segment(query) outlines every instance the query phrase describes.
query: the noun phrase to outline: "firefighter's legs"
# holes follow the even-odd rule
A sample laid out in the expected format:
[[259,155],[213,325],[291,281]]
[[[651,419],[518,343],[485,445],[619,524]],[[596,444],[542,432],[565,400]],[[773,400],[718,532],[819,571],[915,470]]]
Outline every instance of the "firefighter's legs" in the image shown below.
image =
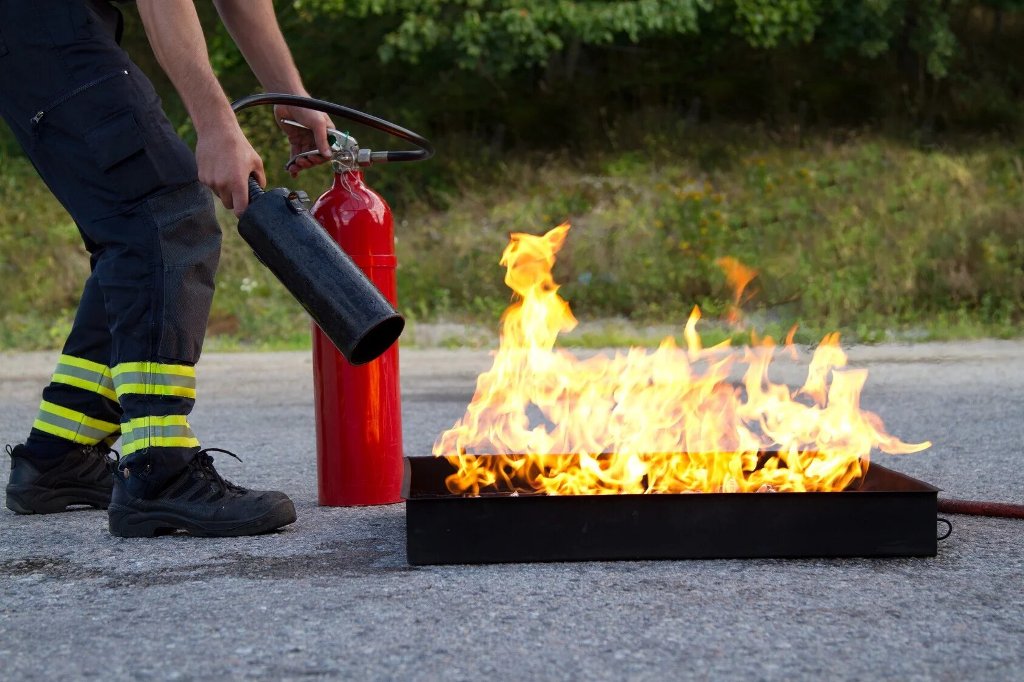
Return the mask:
[[220,232],[209,191],[198,182],[194,158],[167,120],[151,84],[115,42],[106,25],[84,0],[10,0],[0,3],[0,112],[52,191],[76,220],[94,257],[92,273],[83,293],[82,305],[52,382],[44,391],[40,412],[29,440],[30,451],[53,455],[63,448],[107,441],[120,431],[124,455],[143,456],[169,470],[182,469],[200,445],[187,420],[195,398],[195,365],[201,350],[220,248]]
[[[105,452],[120,434],[125,467],[137,473],[130,479],[118,473],[123,494],[130,500],[157,498],[195,462],[199,443],[187,420],[196,396],[194,364],[199,355],[213,291],[213,277],[219,252],[220,236],[209,191],[197,181],[162,193],[126,212],[91,224],[87,245],[99,236],[106,246],[94,251],[94,268],[84,290],[76,320],[49,385],[44,390],[39,412],[25,445],[7,449],[13,463],[6,491],[6,506],[21,514],[60,512],[70,505],[86,504],[106,509],[114,486]],[[281,500],[272,503],[283,508],[268,521],[277,527],[295,517]],[[111,526],[112,532],[122,535],[128,532]]]
[[220,232],[209,191],[196,181],[160,194],[119,215],[96,222],[89,228],[93,238],[100,236],[108,246],[97,253],[94,270],[86,284],[73,327],[49,385],[44,390],[39,412],[26,445],[32,454],[55,458],[80,445],[111,444],[120,434],[124,456],[146,456],[146,462],[162,476],[174,474],[186,465],[200,445],[187,420],[196,397],[194,366],[200,355],[211,300],[220,245]]
[[[295,521],[294,504],[281,492],[246,490],[221,478],[208,451],[202,451],[187,419],[196,398],[194,365],[199,358],[212,297],[221,237],[210,191],[198,182],[194,157],[166,120],[151,84],[118,47],[106,21],[83,0],[1,0],[0,5],[0,111],[51,190],[74,217],[93,256],[93,269],[78,319],[44,401],[29,443],[41,450],[74,447],[55,465],[46,469],[25,445],[7,449],[13,464],[6,505],[18,513],[47,513],[77,502],[107,507],[110,533],[120,536],[148,536],[181,529],[196,535],[249,535],[274,529]],[[100,449],[81,440],[109,440],[120,429],[123,460],[104,490],[97,470],[106,471]]]
[[123,215],[93,225],[98,232],[123,233],[126,219],[139,239],[132,239],[120,250],[101,256],[96,268],[104,300],[107,323],[111,333],[111,377],[122,412],[122,454],[130,458],[145,457],[147,466],[160,468],[160,476],[172,474],[185,466],[200,445],[187,419],[196,398],[195,364],[199,359],[212,298],[221,237],[210,191],[196,181],[149,199]]

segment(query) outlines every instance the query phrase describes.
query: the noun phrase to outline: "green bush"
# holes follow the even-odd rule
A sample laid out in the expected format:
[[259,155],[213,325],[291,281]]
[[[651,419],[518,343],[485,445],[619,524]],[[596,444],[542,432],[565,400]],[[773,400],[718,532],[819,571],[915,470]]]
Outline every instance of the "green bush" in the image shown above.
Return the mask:
[[[797,143],[774,139],[774,135],[743,128],[678,130],[668,125],[646,126],[640,142],[632,139],[642,127],[625,121],[613,136],[630,149],[559,155],[531,154],[505,160],[482,153],[475,164],[469,154],[441,156],[417,170],[440,178],[418,197],[403,174],[415,166],[370,172],[370,184],[395,191],[399,291],[402,310],[414,320],[455,319],[494,322],[510,300],[498,261],[511,231],[542,232],[567,219],[574,225],[556,266],[556,278],[580,319],[625,317],[637,324],[665,322],[681,325],[695,303],[713,320],[726,312],[733,296],[716,260],[729,255],[760,271],[746,309],[761,326],[782,330],[797,321],[813,332],[840,327],[867,341],[902,328],[922,328],[935,335],[1015,334],[1024,311],[1024,149],[999,141],[974,140],[961,146],[923,148],[869,134],[807,137]],[[24,161],[9,158],[0,182],[0,290],[5,291],[1,347],[42,348],[60,344],[89,265],[75,228]],[[237,235],[234,218],[221,211],[226,238],[210,329],[219,347],[301,345],[308,341],[308,320]],[[314,194],[329,181],[323,171],[296,182]]]
[[[760,271],[751,308],[763,310],[769,320],[802,321],[816,327],[843,327],[868,336],[888,328],[923,324],[964,310],[978,323],[1009,327],[1020,321],[1024,296],[1024,237],[1018,228],[1024,218],[1019,153],[995,143],[968,150],[922,150],[879,138],[815,139],[798,146],[773,143],[763,138],[737,142],[727,153],[733,160],[725,167],[702,171],[700,160],[709,154],[702,137],[693,137],[679,157],[656,162],[639,153],[600,154],[586,162],[541,160],[508,169],[500,188],[476,188],[450,210],[423,218],[401,241],[403,298],[422,316],[479,308],[499,308],[507,299],[496,260],[509,231],[541,232],[568,218],[574,225],[555,270],[575,311],[582,317],[623,316],[640,322],[684,320],[692,304],[700,304],[710,316],[725,312],[732,296],[716,260],[729,255]],[[717,131],[714,139],[730,138],[730,131]]]

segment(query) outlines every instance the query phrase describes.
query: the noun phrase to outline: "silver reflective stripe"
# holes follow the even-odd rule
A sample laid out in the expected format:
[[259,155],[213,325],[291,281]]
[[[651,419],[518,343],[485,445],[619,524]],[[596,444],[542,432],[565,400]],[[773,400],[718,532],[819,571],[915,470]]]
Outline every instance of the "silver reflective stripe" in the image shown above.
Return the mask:
[[80,387],[112,398],[115,397],[114,383],[109,373],[102,373],[63,362],[58,363],[52,380],[57,383],[63,383]]
[[187,425],[157,425],[141,426],[132,428],[126,425],[123,436],[126,440],[131,441],[150,438],[161,438],[192,437],[194,434],[191,428]]
[[194,400],[196,396],[195,383],[195,371],[192,366],[174,365],[146,361],[148,362],[138,362],[120,363],[113,368],[112,373],[117,395],[121,396],[130,394],[174,396]]
[[123,424],[122,446],[123,454],[127,455],[141,449],[156,447],[197,447],[199,443],[187,421],[187,417],[183,415],[145,417],[133,419]]
[[195,389],[196,382],[195,377],[172,374],[137,372],[124,372],[117,376],[114,383],[119,387],[130,384],[158,386],[172,386],[193,389]]

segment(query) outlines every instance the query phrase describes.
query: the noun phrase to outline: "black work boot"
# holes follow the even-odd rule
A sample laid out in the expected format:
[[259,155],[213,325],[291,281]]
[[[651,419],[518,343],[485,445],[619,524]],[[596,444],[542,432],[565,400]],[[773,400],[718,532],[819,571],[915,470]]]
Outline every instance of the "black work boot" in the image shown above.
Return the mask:
[[61,458],[50,461],[34,457],[24,445],[7,446],[6,451],[11,458],[11,470],[9,482],[6,488],[6,506],[18,514],[42,514],[62,512],[72,505],[87,505],[106,510],[110,500],[113,482],[111,472],[114,460],[107,455],[112,451],[104,445],[79,446],[71,450]]
[[219,475],[208,452],[223,452],[239,459],[236,455],[224,450],[210,448],[198,452],[183,470],[168,477],[161,474],[158,458],[142,454],[123,461],[114,472],[114,491],[108,511],[110,534],[122,537],[150,537],[182,530],[196,536],[217,537],[261,534],[292,523],[297,519],[293,502],[282,492],[249,490],[233,484]]

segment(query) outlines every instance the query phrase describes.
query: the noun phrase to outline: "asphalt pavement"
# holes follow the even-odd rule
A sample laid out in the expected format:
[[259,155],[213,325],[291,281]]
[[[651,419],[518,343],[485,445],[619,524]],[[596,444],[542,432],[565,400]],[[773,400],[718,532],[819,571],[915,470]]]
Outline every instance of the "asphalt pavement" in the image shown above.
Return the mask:
[[[283,489],[295,499],[300,520],[280,533],[241,539],[118,539],[107,534],[105,512],[88,510],[24,518],[0,510],[0,679],[413,679],[873,679],[1024,680],[1024,521],[953,516],[954,531],[933,559],[861,559],[657,561],[410,567],[405,561],[403,504],[364,508],[317,507],[310,358],[300,353],[208,354],[201,364],[194,427],[205,443],[239,452],[246,462],[217,458],[226,477],[251,487]],[[882,415],[890,431],[908,441],[932,439],[933,449],[913,456],[877,456],[874,460],[929,482],[952,496],[1024,503],[1024,342],[984,342],[853,348],[852,361],[871,370],[862,404]],[[490,365],[486,351],[409,350],[402,353],[403,418],[406,454],[427,455],[436,436],[462,414],[478,373]],[[57,353],[0,354],[0,436],[5,443],[23,440]],[[798,380],[799,367],[780,367],[784,380]]]

